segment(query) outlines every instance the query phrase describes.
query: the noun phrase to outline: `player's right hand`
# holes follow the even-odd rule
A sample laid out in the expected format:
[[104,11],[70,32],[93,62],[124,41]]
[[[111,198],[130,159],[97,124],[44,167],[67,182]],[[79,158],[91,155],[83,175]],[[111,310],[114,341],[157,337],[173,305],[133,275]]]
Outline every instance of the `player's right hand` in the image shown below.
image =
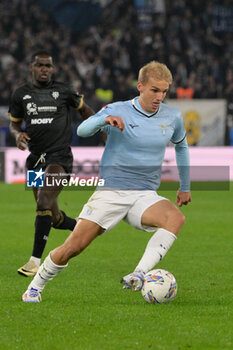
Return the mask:
[[29,140],[30,142],[30,137],[24,132],[20,132],[17,137],[16,140],[16,144],[18,148],[22,150],[26,150],[28,145]]
[[112,126],[117,128],[122,132],[124,129],[125,125],[121,117],[109,115],[109,116],[106,117],[105,120],[106,123],[111,125]]

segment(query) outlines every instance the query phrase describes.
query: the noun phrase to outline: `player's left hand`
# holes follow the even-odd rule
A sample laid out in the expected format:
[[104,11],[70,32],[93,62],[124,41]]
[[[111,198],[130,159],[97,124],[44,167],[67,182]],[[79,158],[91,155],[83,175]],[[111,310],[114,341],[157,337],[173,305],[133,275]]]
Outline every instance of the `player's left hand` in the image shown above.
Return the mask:
[[180,190],[178,190],[177,193],[177,198],[176,203],[180,208],[183,205],[187,205],[190,201],[191,203],[191,193],[189,192],[183,192]]

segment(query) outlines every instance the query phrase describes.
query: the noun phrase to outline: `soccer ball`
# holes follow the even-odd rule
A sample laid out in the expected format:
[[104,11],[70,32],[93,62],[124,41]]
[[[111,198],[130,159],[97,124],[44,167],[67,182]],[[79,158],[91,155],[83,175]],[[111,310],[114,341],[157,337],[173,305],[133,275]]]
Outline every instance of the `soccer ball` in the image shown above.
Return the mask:
[[169,272],[165,270],[161,269],[150,270],[145,276],[144,279],[144,283],[141,292],[144,299],[149,303],[165,303],[173,300],[177,293],[177,283],[175,277]]

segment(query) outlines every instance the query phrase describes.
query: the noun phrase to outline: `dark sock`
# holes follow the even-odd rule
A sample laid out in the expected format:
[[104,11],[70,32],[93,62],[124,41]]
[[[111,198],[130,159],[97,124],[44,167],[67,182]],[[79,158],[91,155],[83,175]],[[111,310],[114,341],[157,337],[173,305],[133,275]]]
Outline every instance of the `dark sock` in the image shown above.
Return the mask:
[[56,229],[67,229],[71,231],[73,231],[73,230],[76,225],[77,221],[74,219],[67,216],[66,215],[64,212],[65,211],[60,211],[61,217],[59,221],[56,225],[54,225],[52,226]]
[[[38,258],[41,258],[46,245],[49,234],[51,228],[52,218],[52,212],[49,210],[45,210],[37,212],[36,220],[35,221],[35,232],[34,245],[32,255]],[[39,212],[40,215],[38,215]]]

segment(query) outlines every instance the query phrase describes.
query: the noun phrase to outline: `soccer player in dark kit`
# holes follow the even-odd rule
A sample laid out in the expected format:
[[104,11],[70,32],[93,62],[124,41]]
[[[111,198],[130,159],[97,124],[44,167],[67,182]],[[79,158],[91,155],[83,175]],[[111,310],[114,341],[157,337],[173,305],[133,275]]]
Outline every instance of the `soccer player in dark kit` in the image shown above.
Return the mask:
[[[76,92],[66,84],[61,82],[53,81],[52,77],[54,70],[53,57],[46,51],[39,51],[32,55],[30,68],[32,75],[32,82],[27,83],[15,90],[12,96],[9,109],[10,121],[10,130],[15,138],[17,147],[22,150],[29,149],[30,153],[26,162],[26,166],[27,170],[44,170],[44,184],[47,176],[49,178],[52,174],[56,174],[57,180],[67,178],[72,171],[73,158],[70,146],[72,135],[72,119],[70,113],[71,107],[79,111],[84,120],[95,113],[84,101],[83,96]],[[34,276],[39,268],[42,255],[52,226],[58,229],[68,229],[72,231],[76,224],[76,220],[69,217],[59,209],[58,202],[58,198],[63,186],[54,184],[54,186],[33,188],[33,191],[36,202],[35,234],[32,255],[28,262],[23,266],[18,269],[18,273],[25,276]],[[22,130],[22,123],[25,122],[25,131]]]

